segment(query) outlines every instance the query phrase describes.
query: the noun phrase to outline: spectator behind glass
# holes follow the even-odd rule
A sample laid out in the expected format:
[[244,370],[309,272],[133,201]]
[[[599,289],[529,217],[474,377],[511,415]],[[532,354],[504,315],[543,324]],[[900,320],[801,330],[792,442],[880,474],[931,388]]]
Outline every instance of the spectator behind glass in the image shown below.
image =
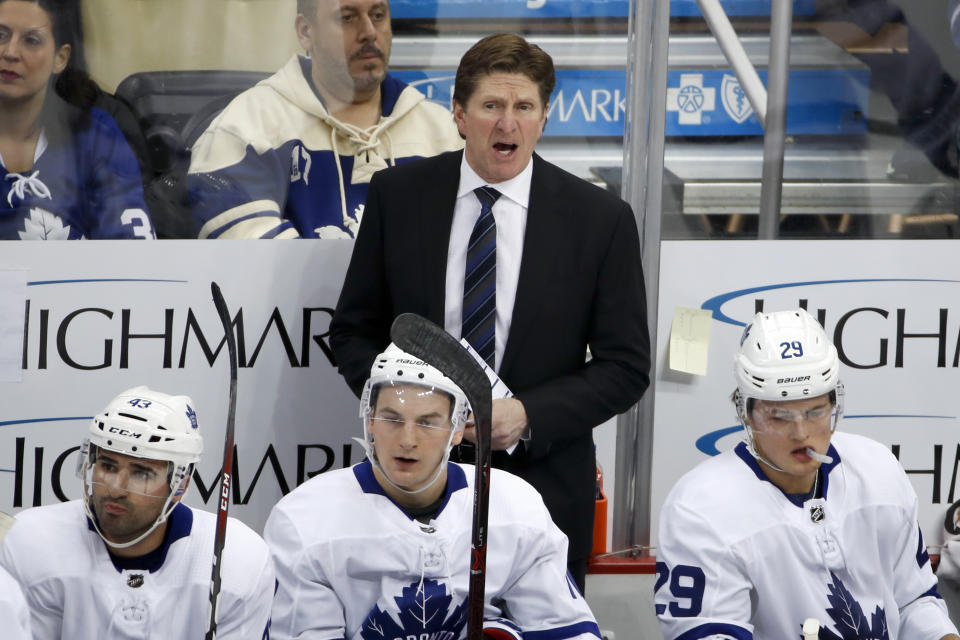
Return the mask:
[[295,30],[299,41],[310,57],[293,56],[280,71],[234,99],[194,144],[188,182],[199,238],[353,238],[359,228],[370,178],[380,169],[463,147],[450,112],[387,72],[392,40],[389,5],[386,0],[298,0]]
[[114,120],[104,111],[93,106],[100,93],[95,83],[71,62],[77,30],[77,7],[71,0],[0,0],[0,191],[0,239],[68,239],[155,238],[153,227],[145,208],[139,164]]

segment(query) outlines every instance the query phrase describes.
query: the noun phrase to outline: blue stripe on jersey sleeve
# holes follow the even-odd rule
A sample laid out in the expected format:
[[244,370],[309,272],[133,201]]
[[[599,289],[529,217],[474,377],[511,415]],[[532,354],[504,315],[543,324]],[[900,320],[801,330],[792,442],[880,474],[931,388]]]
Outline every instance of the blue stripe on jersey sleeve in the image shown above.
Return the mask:
[[930,558],[923,540],[923,536],[918,523],[918,547],[916,553],[916,559],[918,566],[922,568],[926,564],[930,561]]
[[275,237],[286,230],[294,228],[293,224],[289,221],[286,220],[269,231],[268,231],[261,235],[261,239],[271,239]]
[[752,640],[753,637],[751,632],[744,628],[736,625],[724,623],[707,623],[694,628],[676,637],[675,640],[697,640],[710,637],[715,635],[726,636],[740,640]]
[[594,622],[585,622],[587,621],[570,625],[546,630],[536,631],[524,631],[523,636],[525,640],[558,640],[575,637],[578,635],[586,633],[593,634],[598,638],[602,638],[598,625]]
[[937,585],[933,585],[928,591],[924,593],[918,598],[929,597],[937,598],[942,600],[942,596],[939,593],[937,589]]

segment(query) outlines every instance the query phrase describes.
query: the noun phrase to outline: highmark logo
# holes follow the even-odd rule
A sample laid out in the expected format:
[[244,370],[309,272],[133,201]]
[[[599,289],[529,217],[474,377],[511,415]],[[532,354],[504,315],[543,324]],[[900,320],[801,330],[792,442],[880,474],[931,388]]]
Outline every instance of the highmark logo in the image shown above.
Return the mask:
[[[114,293],[109,286],[107,292],[98,287],[89,295],[99,303],[66,308],[54,298],[34,295],[26,300],[22,369],[44,370],[59,364],[77,370],[124,369],[134,366],[134,353],[140,365],[147,359],[165,369],[191,367],[201,356],[211,368],[224,350],[226,338],[212,305],[196,308],[179,304],[178,296],[171,295],[169,307],[156,309],[156,298],[139,291]],[[325,361],[332,366],[335,359],[327,341],[329,329],[314,334],[316,325],[328,327],[333,307],[305,307],[290,309],[231,306],[232,325],[237,337],[238,363],[241,368],[252,368],[264,352],[279,348],[291,367],[310,367],[313,351],[319,347]],[[181,280],[103,278],[28,282],[28,287],[122,283],[140,285],[187,284]],[[54,301],[40,303],[32,298]]]
[[[337,443],[303,443],[283,446],[279,451],[273,443],[266,444],[262,450],[254,451],[235,446],[231,474],[232,504],[243,505],[249,504],[257,488],[265,485],[268,492],[278,489],[284,496],[293,488],[316,475],[335,468],[346,468],[352,464],[353,444],[349,442]],[[81,446],[41,445],[31,443],[28,435],[18,435],[0,449],[12,455],[12,468],[10,458],[0,459],[0,482],[12,481],[11,504],[6,506],[17,508],[43,505],[43,495],[50,490],[60,502],[79,497],[79,481],[74,474],[77,467],[75,456]],[[216,502],[222,471],[214,462],[209,467],[217,471],[216,476],[205,475],[199,467],[194,469],[192,476],[194,491],[204,503]],[[10,427],[29,427],[45,423],[76,422],[83,434],[82,425],[90,421],[90,416],[35,418],[0,422],[0,430]],[[0,503],[0,511],[6,508]]]
[[[823,325],[837,349],[841,364],[856,369],[870,369],[889,366],[902,369],[907,361],[911,367],[931,365],[941,369],[960,367],[960,309],[952,309],[943,300],[955,300],[960,280],[921,278],[859,278],[778,283],[741,289],[715,295],[702,303],[701,308],[712,312],[713,319],[719,322],[742,327],[752,320],[754,313],[796,307],[805,308]],[[840,307],[840,302],[850,298],[881,301],[856,307]],[[845,296],[836,287],[852,287],[856,296]],[[812,293],[829,302],[819,305],[811,303]],[[798,290],[797,299],[788,299],[790,289]],[[890,305],[889,300],[905,300],[902,305]],[[947,292],[941,290],[945,286],[952,290]]]

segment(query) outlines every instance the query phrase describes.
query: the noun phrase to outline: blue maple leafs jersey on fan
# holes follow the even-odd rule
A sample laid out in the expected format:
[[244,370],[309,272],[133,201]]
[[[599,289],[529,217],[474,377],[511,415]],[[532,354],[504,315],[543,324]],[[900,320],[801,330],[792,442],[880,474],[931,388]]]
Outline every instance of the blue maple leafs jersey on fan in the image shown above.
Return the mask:
[[29,171],[18,173],[8,172],[0,159],[0,240],[154,238],[155,234],[144,201],[141,175],[137,160],[118,127],[109,114],[97,108],[91,108],[89,128],[72,132],[70,141],[50,142],[43,135],[38,143],[33,166]]
[[[263,533],[275,559],[278,581],[271,632],[273,639],[294,638],[368,640],[458,640],[466,635],[474,467],[449,463],[447,492],[439,513],[426,525],[412,518],[386,495],[374,477],[371,464],[366,461],[351,468],[328,472],[308,481],[283,498],[272,511]],[[586,602],[569,579],[566,568],[567,539],[553,523],[538,493],[522,479],[494,469],[491,476],[485,601],[485,627],[518,639],[524,634],[553,639],[597,640],[600,631]]]
[[655,603],[665,640],[709,638],[780,640],[800,637],[801,623],[811,617],[821,621],[820,640],[936,640],[956,630],[937,591],[937,585],[917,521],[917,495],[895,457],[883,445],[858,435],[835,433],[829,452],[834,462],[821,466],[822,497],[796,502],[767,480],[744,443],[697,466],[680,480],[667,497],[660,516]]
[[370,179],[379,169],[463,147],[449,110],[427,100],[417,89],[389,75],[381,85],[382,116],[377,124],[366,129],[343,123],[330,115],[310,84],[310,61],[295,54],[281,70],[233,100],[193,145],[188,180],[192,210],[200,238],[354,238],[359,227]]
[[[82,502],[78,500],[26,510],[17,515],[17,521],[0,547],[0,564],[20,583],[30,609],[32,630],[35,640],[104,640],[116,638],[200,639],[204,636],[209,621],[209,598],[216,515],[178,504],[171,514],[164,544],[132,567],[114,563],[105,544],[89,524]],[[269,551],[262,539],[242,522],[229,519],[221,569],[222,582],[217,631],[217,640],[259,640],[269,638],[269,621],[275,578]]]

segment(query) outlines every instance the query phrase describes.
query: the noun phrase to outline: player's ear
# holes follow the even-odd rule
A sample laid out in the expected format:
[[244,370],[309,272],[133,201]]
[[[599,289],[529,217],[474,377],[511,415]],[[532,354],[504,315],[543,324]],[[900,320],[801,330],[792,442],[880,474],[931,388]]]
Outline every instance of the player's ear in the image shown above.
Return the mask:
[[462,429],[455,432],[451,441],[451,446],[455,446],[460,444],[462,440],[464,435],[464,431]]

